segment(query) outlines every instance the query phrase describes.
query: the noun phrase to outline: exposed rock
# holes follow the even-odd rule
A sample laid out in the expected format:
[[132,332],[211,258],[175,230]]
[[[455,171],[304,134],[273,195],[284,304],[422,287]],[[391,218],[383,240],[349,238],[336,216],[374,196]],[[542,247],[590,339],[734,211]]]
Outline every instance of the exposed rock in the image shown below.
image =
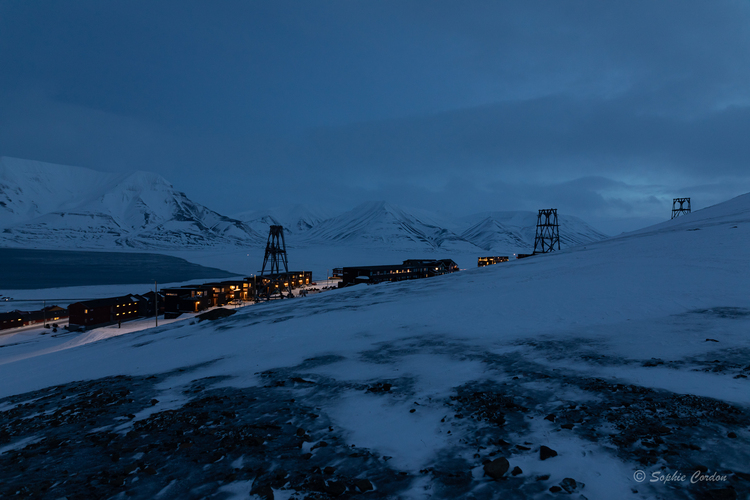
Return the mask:
[[325,492],[333,496],[339,496],[346,492],[346,485],[341,481],[329,481],[326,483]]
[[372,483],[367,479],[355,479],[353,482],[354,486],[361,492],[364,492],[369,491],[374,489]]
[[511,472],[512,475],[515,476],[522,474],[522,472],[523,472],[521,468],[517,466],[515,466]]
[[540,460],[544,460],[557,456],[558,454],[556,451],[546,446],[542,445],[540,448]]
[[738,499],[736,490],[730,487],[731,488],[724,488],[713,490],[709,490],[707,493],[707,498],[711,500],[734,500]]
[[251,489],[251,494],[256,495],[263,500],[274,500],[274,494],[272,488],[268,485],[263,485],[256,488]]
[[236,310],[232,310],[223,308],[216,308],[204,313],[197,316],[198,321],[208,320],[213,321],[226,317],[230,316],[236,313]]
[[507,459],[501,457],[489,462],[484,465],[484,470],[485,474],[491,477],[492,479],[497,480],[504,476],[504,474],[508,471],[509,467],[509,463]]
[[560,485],[566,492],[571,493],[577,488],[577,484],[575,480],[571,478],[566,478],[561,481]]
[[389,383],[377,383],[372,386],[368,388],[366,392],[379,393],[385,392],[389,392],[393,386]]

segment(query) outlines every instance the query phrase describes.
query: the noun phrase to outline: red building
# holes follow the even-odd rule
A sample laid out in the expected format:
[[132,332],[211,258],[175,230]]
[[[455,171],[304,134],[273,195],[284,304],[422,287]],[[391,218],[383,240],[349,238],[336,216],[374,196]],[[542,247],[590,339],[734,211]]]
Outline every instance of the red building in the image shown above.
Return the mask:
[[57,306],[49,306],[37,311],[19,311],[23,318],[23,325],[26,326],[36,324],[54,323],[61,320],[68,318],[68,310]]
[[75,303],[70,305],[68,309],[69,315],[69,324],[82,326],[86,328],[116,323],[139,317],[139,301],[131,295],[126,296],[93,300]]

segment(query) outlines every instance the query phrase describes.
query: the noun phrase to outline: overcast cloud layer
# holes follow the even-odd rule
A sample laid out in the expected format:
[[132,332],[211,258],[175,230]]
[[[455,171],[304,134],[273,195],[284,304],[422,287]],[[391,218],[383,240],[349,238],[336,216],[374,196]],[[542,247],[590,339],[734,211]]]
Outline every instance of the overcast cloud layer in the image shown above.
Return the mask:
[[263,2],[116,1],[36,2],[0,0],[0,154],[113,171],[148,170],[160,173],[193,198],[225,214],[299,202],[346,209],[368,198],[458,214],[492,210],[533,210],[550,207],[579,216],[611,234],[668,218],[673,196],[691,196],[695,210],[750,190],[750,3],[744,1],[633,1],[483,2],[387,1]]

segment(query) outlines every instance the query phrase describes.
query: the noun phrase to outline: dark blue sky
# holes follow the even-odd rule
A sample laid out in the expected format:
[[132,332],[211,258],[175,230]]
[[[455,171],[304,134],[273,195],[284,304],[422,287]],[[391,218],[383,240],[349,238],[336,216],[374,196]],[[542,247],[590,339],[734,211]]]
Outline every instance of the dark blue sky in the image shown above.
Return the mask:
[[460,214],[489,210],[532,210],[549,207],[582,217],[610,234],[668,218],[672,197],[691,196],[697,209],[750,190],[750,3],[744,1],[546,1],[502,2],[370,1],[270,2],[112,1],[38,2],[0,0],[0,154],[111,171],[145,170],[158,172],[194,199],[226,214],[290,203],[323,204],[344,210],[362,201],[383,199],[402,205]]

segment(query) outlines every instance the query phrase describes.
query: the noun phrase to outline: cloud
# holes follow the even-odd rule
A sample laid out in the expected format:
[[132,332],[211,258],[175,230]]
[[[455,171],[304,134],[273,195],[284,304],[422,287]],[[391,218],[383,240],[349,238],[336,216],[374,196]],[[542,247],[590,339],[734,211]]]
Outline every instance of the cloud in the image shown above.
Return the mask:
[[475,2],[459,7],[453,2],[327,2],[319,4],[226,2],[215,8],[184,2],[81,2],[75,6],[39,8],[27,3],[0,3],[0,154],[113,170],[140,169],[157,171],[199,201],[227,213],[290,202],[315,203],[323,197],[347,208],[365,198],[461,213],[501,209],[535,209],[551,205],[589,220],[629,220],[632,224],[661,217],[672,196],[693,196],[696,208],[730,197],[749,188],[750,76],[750,3],[734,1],[528,2]]

